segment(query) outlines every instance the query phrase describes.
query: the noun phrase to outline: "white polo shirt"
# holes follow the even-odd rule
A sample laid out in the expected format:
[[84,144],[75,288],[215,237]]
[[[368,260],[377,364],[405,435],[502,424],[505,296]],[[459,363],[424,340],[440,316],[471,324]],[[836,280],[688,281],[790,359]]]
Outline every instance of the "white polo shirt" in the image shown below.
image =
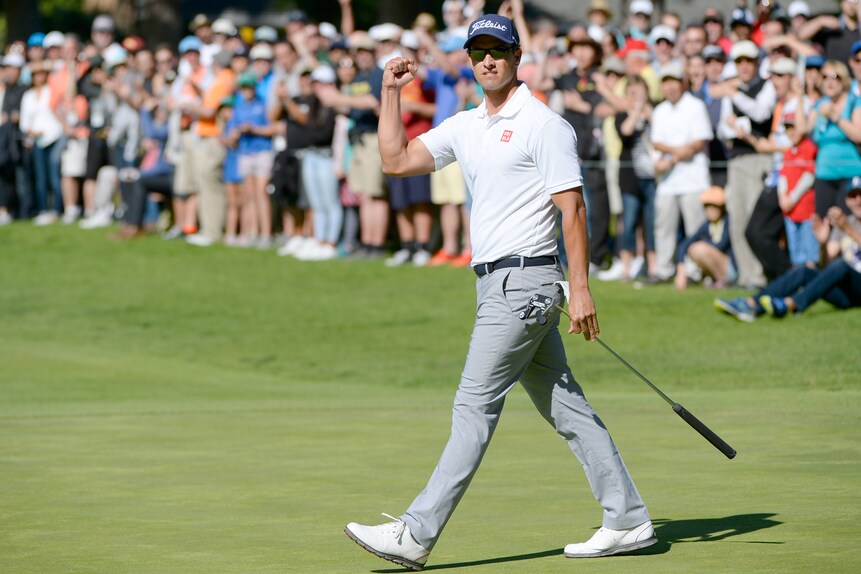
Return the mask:
[[550,195],[582,186],[582,178],[576,147],[576,135],[570,124],[534,97],[525,84],[521,84],[513,96],[497,114],[488,117],[485,101],[476,109],[460,112],[419,137],[433,156],[436,171],[457,160],[473,198],[470,224],[473,264],[492,262],[511,256],[540,256],[557,254],[555,221],[558,212]]
[[[708,142],[714,138],[706,104],[686,91],[674,106],[668,99],[661,102],[653,111],[651,137],[653,143],[677,147],[701,140]],[[677,195],[703,192],[710,186],[709,159],[706,153],[705,149],[688,160],[674,165],[668,172],[658,176],[657,193],[661,195]]]

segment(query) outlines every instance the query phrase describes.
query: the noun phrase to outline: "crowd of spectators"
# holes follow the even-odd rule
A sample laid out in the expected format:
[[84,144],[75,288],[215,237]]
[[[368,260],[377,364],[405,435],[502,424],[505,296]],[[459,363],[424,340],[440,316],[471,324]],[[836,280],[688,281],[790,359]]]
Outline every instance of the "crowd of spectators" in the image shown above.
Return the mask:
[[[314,22],[300,11],[291,12],[283,31],[267,25],[241,30],[226,18],[195,17],[179,45],[149,45],[144,37],[119,36],[110,15],[96,16],[88,40],[53,30],[6,47],[0,79],[0,227],[18,218],[40,226],[59,222],[91,229],[121,223],[113,238],[129,239],[157,231],[196,246],[255,247],[310,261],[340,257],[385,258],[386,265],[470,265],[469,190],[456,164],[430,176],[391,178],[383,175],[376,141],[383,64],[394,56],[409,56],[419,63],[419,77],[402,92],[402,109],[408,137],[415,137],[483,99],[463,46],[469,23],[485,9],[483,0],[445,0],[441,20],[422,12],[408,29],[388,22],[356,31],[350,0],[340,0],[340,25]],[[591,271],[601,280],[672,282],[681,290],[691,282],[759,288],[794,267],[827,264],[821,229],[835,216],[834,205],[848,215],[846,200],[852,178],[861,175],[861,38],[857,0],[841,0],[832,12],[814,14],[805,0],[757,2],[753,10],[707,8],[701,17],[687,22],[670,10],[659,14],[650,0],[630,0],[626,14],[615,14],[605,0],[592,0],[586,21],[567,25],[544,17],[526,20],[522,0],[505,0],[499,11],[515,21],[521,36],[520,80],[576,128],[589,220]]]

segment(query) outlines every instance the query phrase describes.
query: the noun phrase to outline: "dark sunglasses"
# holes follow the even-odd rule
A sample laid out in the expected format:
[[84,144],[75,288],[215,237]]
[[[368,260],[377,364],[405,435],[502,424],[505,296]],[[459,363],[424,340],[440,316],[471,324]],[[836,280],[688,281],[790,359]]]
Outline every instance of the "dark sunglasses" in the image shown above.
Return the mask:
[[823,78],[826,79],[830,79],[835,80],[839,79],[842,80],[842,77],[836,72],[832,72],[824,74],[823,73]]
[[492,48],[484,49],[471,48],[467,50],[469,56],[473,62],[482,62],[489,53],[493,60],[500,60],[505,58],[514,51],[514,47],[505,47],[500,46]]

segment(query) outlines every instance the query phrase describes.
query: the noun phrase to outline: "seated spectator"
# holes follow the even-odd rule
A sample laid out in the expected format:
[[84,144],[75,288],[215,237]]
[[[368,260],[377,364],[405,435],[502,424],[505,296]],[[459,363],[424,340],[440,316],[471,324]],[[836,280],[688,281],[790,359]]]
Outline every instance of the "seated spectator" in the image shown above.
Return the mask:
[[744,322],[753,322],[758,315],[767,314],[776,317],[783,317],[791,313],[801,314],[817,301],[823,299],[838,309],[847,309],[861,306],[861,177],[855,177],[846,200],[851,215],[846,216],[839,207],[833,206],[824,219],[815,218],[815,233],[829,261],[822,269],[815,269],[805,266],[795,267],[750,297],[740,297],[733,299],[716,299],[714,303],[717,309],[727,313]]
[[720,187],[712,186],[700,196],[707,220],[694,234],[688,237],[680,244],[676,257],[677,269],[675,283],[676,289],[683,290],[687,288],[688,278],[685,268],[686,257],[690,259],[700,270],[705,283],[710,283],[713,288],[721,288],[735,281],[736,275],[735,265],[730,242],[728,221],[725,208],[724,192]]

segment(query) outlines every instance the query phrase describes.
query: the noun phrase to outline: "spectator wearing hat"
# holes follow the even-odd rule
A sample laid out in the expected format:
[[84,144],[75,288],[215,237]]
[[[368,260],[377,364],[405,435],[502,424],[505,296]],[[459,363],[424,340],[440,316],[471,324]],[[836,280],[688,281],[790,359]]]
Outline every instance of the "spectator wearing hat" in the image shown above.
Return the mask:
[[274,53],[272,46],[267,42],[254,44],[249,53],[249,58],[251,62],[251,71],[255,77],[256,83],[257,98],[265,102],[267,102],[271,92],[274,75],[273,67]]
[[859,24],[858,3],[851,0],[841,0],[839,15],[824,14],[812,18],[800,29],[799,36],[802,40],[814,43],[823,47],[825,59],[845,62],[850,58],[852,45],[861,38],[861,30]]
[[60,172],[58,164],[52,171],[50,158],[54,148],[63,136],[63,126],[52,108],[51,94],[47,82],[49,70],[42,61],[31,63],[32,87],[26,91],[22,98],[20,117],[20,128],[24,138],[24,146],[32,151],[33,170],[35,177],[35,197],[38,214],[32,222],[36,225],[47,225],[55,222],[58,216],[63,210],[63,206],[60,188]]
[[220,47],[214,40],[214,35],[212,29],[212,22],[210,18],[204,14],[197,14],[191,21],[188,28],[192,35],[200,40],[200,54],[201,62],[207,69],[211,66],[214,55],[219,51]]
[[592,0],[587,13],[588,23],[587,33],[593,38],[600,42],[607,33],[608,35],[613,19],[613,12],[607,0]]
[[753,322],[758,315],[767,314],[779,318],[792,314],[800,314],[807,310],[818,300],[822,299],[838,309],[848,309],[861,306],[861,177],[856,177],[850,182],[847,198],[848,214],[834,205],[824,218],[814,217],[814,232],[824,255],[824,267],[815,270],[807,266],[794,267],[762,289],[749,297],[739,297],[731,300],[717,299],[714,303],[716,308],[746,322]]
[[351,136],[353,151],[348,176],[349,187],[361,197],[360,213],[362,246],[352,253],[356,258],[369,257],[379,258],[385,255],[383,247],[388,229],[389,205],[386,196],[377,134],[378,122],[375,111],[379,104],[381,96],[383,71],[376,64],[374,52],[376,44],[366,33],[362,34],[356,33],[351,39],[357,71],[354,81],[347,88],[347,93],[341,93],[333,86],[322,86],[316,94],[326,106],[350,108],[349,117],[354,121]]
[[[223,166],[227,150],[221,140],[222,128],[219,124],[217,114],[222,101],[232,93],[236,84],[236,78],[231,68],[232,54],[226,50],[222,50],[214,56],[211,70],[212,80],[200,90],[199,103],[192,109],[196,120],[194,124],[194,138],[196,142],[192,154],[194,165],[194,180],[199,199],[198,204],[200,228],[199,233],[193,234],[186,238],[188,243],[198,246],[207,246],[222,240],[226,206],[226,201],[223,178]],[[258,169],[271,170],[271,156],[267,165],[265,157],[261,161],[262,166]],[[240,172],[242,172],[242,160],[240,154]]]
[[666,66],[662,72],[661,79],[664,101],[657,105],[652,115],[652,130],[651,137],[656,156],[655,167],[657,182],[655,213],[655,247],[656,257],[655,274],[650,278],[653,282],[670,280],[675,270],[674,259],[677,243],[679,217],[683,220],[685,235],[690,236],[700,227],[705,217],[699,195],[709,187],[708,158],[705,151],[712,134],[705,104],[685,89],[683,70],[680,65]]
[[[0,115],[0,226],[12,223],[12,207],[16,192],[16,182],[21,174],[22,154],[20,146],[21,137],[18,127],[21,103],[26,87],[18,82],[24,62],[23,56],[16,54],[10,54],[0,59]],[[22,205],[20,199],[18,203],[19,213],[30,208],[29,203]]]
[[821,55],[805,57],[804,66],[803,85],[805,93],[812,102],[817,102],[821,97],[822,74],[821,71],[824,64],[825,60]]
[[646,40],[649,36],[651,25],[651,20],[654,10],[653,3],[649,0],[632,0],[629,5],[629,27],[628,36],[633,39],[642,40]]
[[104,50],[113,44],[116,30],[113,18],[107,14],[99,14],[93,20],[91,28],[91,40],[94,46],[98,49],[99,53],[103,55]]
[[772,156],[758,152],[748,139],[748,135],[758,139],[767,137],[770,132],[774,107],[777,100],[773,84],[759,76],[758,69],[759,48],[751,41],[746,40],[735,43],[730,55],[735,65],[737,76],[709,88],[712,97],[722,97],[721,117],[717,135],[727,143],[729,155],[726,194],[727,211],[730,216],[730,229],[733,248],[738,266],[738,281],[745,286],[761,286],[766,283],[762,267],[744,236],[755,206],[763,190],[763,181],[773,168]]
[[712,86],[720,84],[723,79],[726,55],[718,45],[708,45],[703,50],[701,56],[704,61],[705,78],[700,90],[694,91],[694,95],[701,99],[706,103],[712,128],[715,135],[709,144],[710,172],[712,184],[722,187],[726,185],[727,173],[726,163],[728,156],[724,142],[717,135],[717,131],[720,121],[722,102],[722,97],[713,98],[710,92]]
[[676,47],[676,32],[668,26],[661,24],[653,28],[650,34],[649,38],[654,56],[652,66],[659,75],[663,67],[672,64],[681,64],[681,61],[676,57],[674,52]]
[[[467,35],[467,27],[468,21],[465,13],[466,3],[464,0],[444,0],[442,7],[442,22],[444,26],[442,30],[437,34],[436,40],[441,44],[445,42],[449,37],[465,38]],[[475,17],[480,16],[476,13]]]
[[686,260],[690,260],[697,266],[705,282],[710,280],[712,288],[721,288],[734,282],[736,277],[734,259],[729,234],[729,229],[723,189],[713,185],[702,193],[699,198],[705,212],[706,220],[699,229],[685,239],[679,246],[675,259],[677,268],[675,283],[676,289],[683,290],[688,287],[688,276],[685,268]]
[[715,45],[720,47],[724,52],[727,56],[732,48],[732,40],[726,35],[724,15],[719,9],[712,7],[707,7],[704,13],[703,26],[706,32],[707,40],[707,45]]
[[[651,55],[647,43],[643,40],[631,39],[629,38],[621,50],[616,55],[623,60],[627,76],[637,75],[643,78],[649,88],[650,99],[654,102],[659,102],[663,97],[660,78],[651,63]],[[622,94],[624,90],[624,81],[617,86],[617,94]]]
[[754,19],[753,15],[748,9],[741,7],[737,7],[731,12],[730,21],[730,38],[734,44],[743,41],[752,41],[752,37],[754,28]]
[[852,77],[852,81],[850,89],[851,96],[856,99],[861,98],[861,39],[853,44],[851,51],[851,56],[848,62]]
[[62,49],[65,38],[63,33],[55,30],[47,33],[43,40],[42,46],[45,52],[44,59],[49,70],[54,70],[56,65],[62,61]]
[[861,142],[861,99],[854,98],[851,93],[851,78],[847,67],[843,62],[828,60],[822,68],[823,81],[822,86],[823,97],[818,101],[806,124],[812,128],[812,137],[819,149],[816,162],[815,201],[817,214],[823,218],[832,206],[836,205],[846,210],[845,196],[850,180],[854,177],[861,175],[861,156],[857,145]]
[[797,36],[800,37],[802,31],[811,17],[811,10],[809,4],[804,0],[793,0],[789,5],[787,9],[787,14],[790,20],[790,24],[791,32]]

